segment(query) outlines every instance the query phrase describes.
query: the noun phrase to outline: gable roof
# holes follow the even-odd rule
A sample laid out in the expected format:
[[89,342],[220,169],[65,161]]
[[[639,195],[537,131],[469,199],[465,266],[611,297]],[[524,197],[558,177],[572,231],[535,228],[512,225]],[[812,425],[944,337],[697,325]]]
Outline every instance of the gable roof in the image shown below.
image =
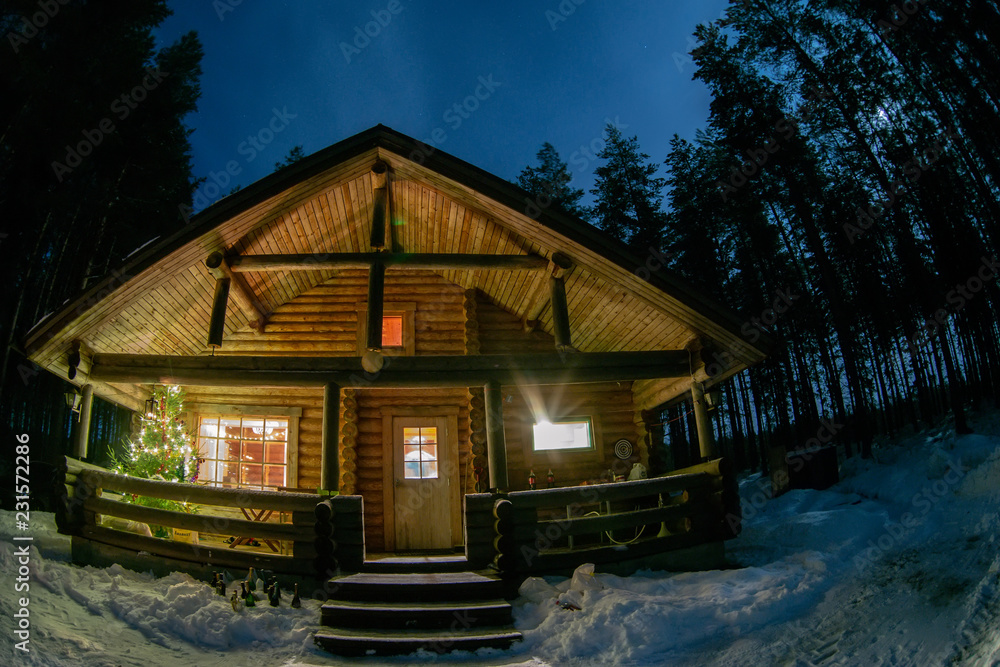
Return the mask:
[[[737,364],[726,375],[765,358],[767,339],[752,344],[739,334],[741,323],[730,310],[692,289],[654,258],[649,262],[589,224],[556,210],[530,208],[531,197],[518,187],[439,150],[379,125],[309,156],[225,198],[196,215],[180,231],[136,254],[126,265],[35,326],[27,335],[24,344],[32,361],[65,377],[68,354],[76,340],[89,352],[176,355],[207,355],[206,334],[216,284],[204,261],[217,250],[228,255],[368,252],[374,202],[372,166],[379,160],[387,164],[392,177],[389,204],[395,234],[402,250],[408,253],[467,253],[553,257],[556,252],[570,256],[576,267],[565,277],[574,346],[584,352],[682,349],[694,339],[707,340],[732,355]],[[438,270],[444,278],[467,289],[477,288],[499,307],[523,318],[529,306],[535,271]],[[264,310],[271,311],[336,274],[334,269],[240,274]],[[248,327],[249,318],[230,300],[226,321],[226,334]],[[142,395],[137,388],[117,387],[98,392],[113,400]],[[552,332],[551,313],[547,311],[540,316],[540,329]]]

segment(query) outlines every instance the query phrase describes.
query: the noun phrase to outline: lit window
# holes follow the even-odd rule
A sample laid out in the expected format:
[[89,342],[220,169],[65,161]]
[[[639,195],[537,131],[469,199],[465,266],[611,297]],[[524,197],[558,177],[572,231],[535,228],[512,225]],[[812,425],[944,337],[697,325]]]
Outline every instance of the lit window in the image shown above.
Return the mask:
[[438,443],[436,427],[403,427],[403,436],[404,479],[436,479],[438,475]]
[[199,470],[199,479],[217,487],[260,489],[287,486],[287,458],[289,423],[288,417],[281,418],[256,416],[217,416],[200,418],[199,429],[199,456],[202,460]]
[[593,448],[592,432],[590,418],[553,422],[541,421],[533,425],[533,446],[535,451],[578,450],[589,450]]
[[382,328],[382,343],[383,347],[389,347],[402,348],[404,344],[403,341],[403,315],[387,315],[383,317]]

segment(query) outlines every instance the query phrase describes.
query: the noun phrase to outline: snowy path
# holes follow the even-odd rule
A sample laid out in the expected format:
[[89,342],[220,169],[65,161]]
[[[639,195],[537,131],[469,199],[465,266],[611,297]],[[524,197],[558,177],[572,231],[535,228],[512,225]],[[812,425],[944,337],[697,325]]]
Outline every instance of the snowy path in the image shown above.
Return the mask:
[[[335,659],[315,649],[311,637],[319,617],[319,601],[304,600],[302,609],[260,607],[237,614],[206,585],[179,573],[160,579],[118,568],[83,568],[67,565],[68,539],[53,532],[50,516],[33,514],[36,539],[32,552],[31,613],[31,654],[21,654],[8,640],[0,651],[0,664],[121,666],[270,664],[275,665],[384,664],[593,665],[996,665],[1000,664],[1000,413],[976,423],[978,435],[922,434],[876,451],[880,462],[852,460],[844,464],[842,482],[829,491],[795,491],[770,501],[760,478],[750,477],[741,484],[746,520],[743,534],[727,546],[734,569],[696,573],[643,572],[627,579],[606,575],[580,579],[596,590],[558,592],[540,580],[516,605],[515,619],[526,640],[513,651],[445,656],[413,656],[375,663]],[[2,512],[0,563],[12,580],[18,566],[11,541],[13,514]],[[13,591],[0,597],[0,611],[9,620],[17,607]],[[552,594],[578,601],[581,611],[559,609]]]

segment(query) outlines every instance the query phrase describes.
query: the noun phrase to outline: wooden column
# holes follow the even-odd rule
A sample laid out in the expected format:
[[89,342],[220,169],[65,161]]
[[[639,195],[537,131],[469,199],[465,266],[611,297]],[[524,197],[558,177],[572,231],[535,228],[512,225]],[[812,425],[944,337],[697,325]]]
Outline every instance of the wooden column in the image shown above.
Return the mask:
[[385,265],[377,260],[372,263],[369,272],[367,315],[367,350],[382,350],[382,330]]
[[568,309],[564,278],[553,276],[549,278],[551,298],[550,298],[553,321],[553,329],[556,348],[560,350],[572,348],[569,321]]
[[538,274],[521,305],[518,312],[523,311],[523,326],[526,333],[533,331],[538,325],[538,319],[545,308],[551,302],[551,288],[546,285],[546,277],[564,278],[574,267],[573,260],[562,252],[555,252],[549,262],[547,270]]
[[221,347],[223,338],[226,313],[231,281],[229,278],[218,278],[217,281],[208,334],[208,345],[214,347]]
[[88,445],[91,416],[93,400],[93,384],[85,384],[83,388],[82,400],[80,409],[79,422],[79,427],[76,435],[75,452],[76,458],[83,460],[88,455]]
[[388,211],[388,190],[387,186],[388,176],[386,163],[379,160],[372,166],[373,206],[370,245],[373,250],[380,250],[386,247],[386,234]]
[[711,419],[705,397],[704,386],[699,382],[692,382],[692,395],[696,425],[699,443],[699,451],[703,461],[707,461],[717,458],[717,451],[712,430]]
[[340,386],[334,383],[327,383],[324,388],[322,431],[321,476],[320,487],[325,490],[339,491],[339,448]]
[[503,399],[500,383],[494,380],[488,380],[484,387],[487,450],[490,480],[489,487],[503,491],[509,490],[507,471],[506,451],[503,418]]

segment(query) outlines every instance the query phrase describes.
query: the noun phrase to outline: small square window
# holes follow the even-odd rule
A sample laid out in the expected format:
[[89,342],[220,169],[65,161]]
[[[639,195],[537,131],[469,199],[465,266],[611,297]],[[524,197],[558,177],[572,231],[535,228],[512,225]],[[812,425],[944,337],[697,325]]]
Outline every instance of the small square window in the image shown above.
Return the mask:
[[568,450],[583,451],[590,450],[594,448],[590,418],[583,418],[553,422],[541,421],[533,425],[533,451],[563,451]]
[[402,348],[404,344],[403,341],[403,315],[387,315],[383,317],[382,326],[382,341],[383,347],[389,347]]

